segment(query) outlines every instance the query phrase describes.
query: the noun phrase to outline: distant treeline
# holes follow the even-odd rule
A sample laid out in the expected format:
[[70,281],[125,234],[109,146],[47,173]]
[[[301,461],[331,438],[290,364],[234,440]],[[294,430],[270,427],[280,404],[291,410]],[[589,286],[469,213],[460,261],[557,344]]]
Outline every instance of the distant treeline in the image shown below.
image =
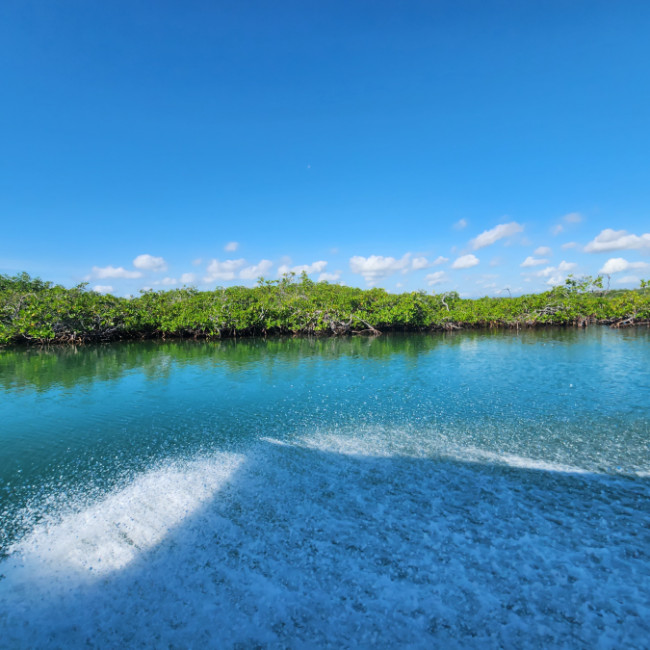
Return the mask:
[[292,273],[279,280],[260,279],[256,288],[237,286],[202,292],[190,287],[164,291],[147,291],[135,298],[121,298],[89,291],[84,283],[70,289],[22,273],[15,276],[0,275],[0,344],[21,343],[81,343],[143,338],[223,338],[273,335],[336,336],[401,331],[439,331],[469,328],[509,328],[551,325],[583,326],[594,323],[622,326],[650,322],[650,281],[641,281],[641,289],[611,291],[603,287],[603,277],[568,278],[565,284],[543,293],[511,297],[460,298],[455,291],[431,295],[422,291],[396,294],[377,288],[366,290],[323,282],[315,283],[304,274],[297,279]]

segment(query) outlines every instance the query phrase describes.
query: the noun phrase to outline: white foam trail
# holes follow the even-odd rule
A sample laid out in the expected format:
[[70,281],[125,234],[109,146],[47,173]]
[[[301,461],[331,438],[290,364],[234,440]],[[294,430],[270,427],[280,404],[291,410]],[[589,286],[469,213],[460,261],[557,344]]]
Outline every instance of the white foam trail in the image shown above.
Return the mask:
[[10,556],[2,568],[8,582],[25,581],[30,582],[60,580],[92,580],[123,568],[132,562],[144,551],[160,543],[169,532],[214,495],[228,480],[242,462],[244,457],[231,454],[221,454],[215,457],[193,461],[183,464],[177,463],[139,475],[131,484],[80,512],[66,515],[56,523],[41,523],[28,535],[9,549]]
[[[326,432],[317,435],[301,438],[295,443],[299,446],[322,451],[330,451],[346,455],[382,458],[387,458],[399,456],[417,458],[435,457],[472,463],[498,465],[524,469],[534,469],[548,472],[572,474],[601,474],[594,471],[571,465],[527,457],[509,453],[498,453],[482,449],[454,444],[444,438],[432,438],[415,440],[410,432],[402,432],[398,430],[380,431],[364,431],[364,436],[352,436]],[[278,440],[264,439],[274,444],[282,444]]]
[[[469,463],[439,462],[424,436],[409,443],[403,431],[381,432],[351,440],[317,434],[295,444],[266,438],[243,459],[226,455],[154,470],[94,506],[47,529],[42,526],[17,546],[8,562],[25,561],[25,569],[0,566],[0,611],[0,647],[88,647],[341,647],[480,648],[645,647],[650,636],[650,575],[646,554],[650,517],[640,482],[605,481],[595,490],[583,480],[527,480],[525,471],[485,472]],[[76,579],[92,576],[90,561],[98,556],[124,569],[107,572],[97,581]],[[138,559],[139,548],[163,540]],[[445,450],[450,444],[442,436],[434,447]],[[238,468],[228,488],[215,494]],[[114,531],[128,531],[128,541]]]
[[511,467],[526,469],[532,469],[550,472],[572,474],[593,474],[598,473],[575,466],[521,456],[513,454],[492,452],[475,448],[468,448],[452,456],[457,459],[472,462],[488,462],[493,464],[504,465]]

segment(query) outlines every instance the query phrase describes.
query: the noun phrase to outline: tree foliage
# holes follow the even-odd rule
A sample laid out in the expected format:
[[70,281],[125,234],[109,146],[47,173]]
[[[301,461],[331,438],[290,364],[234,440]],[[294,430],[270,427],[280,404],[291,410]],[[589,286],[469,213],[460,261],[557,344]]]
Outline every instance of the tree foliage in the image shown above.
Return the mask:
[[610,291],[604,287],[602,277],[568,278],[565,284],[543,293],[511,297],[485,297],[477,299],[463,299],[455,292],[428,294],[422,291],[394,294],[379,288],[365,290],[322,282],[314,283],[304,272],[298,279],[291,273],[278,280],[260,279],[255,288],[239,286],[202,291],[189,287],[165,291],[146,291],[133,298],[121,298],[89,291],[85,283],[69,289],[22,274],[14,276],[0,275],[0,344],[17,343],[83,342],[141,338],[221,338],[275,335],[326,335],[375,334],[388,331],[452,330],[466,328],[527,327],[549,325],[583,326],[594,322],[618,326],[650,321],[650,290],[648,281],[642,281],[640,290]]

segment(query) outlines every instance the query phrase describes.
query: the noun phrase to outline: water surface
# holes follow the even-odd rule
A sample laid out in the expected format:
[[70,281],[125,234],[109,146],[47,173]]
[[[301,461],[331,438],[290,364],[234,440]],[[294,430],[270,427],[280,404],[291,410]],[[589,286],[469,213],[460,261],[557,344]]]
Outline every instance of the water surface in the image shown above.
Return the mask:
[[350,339],[128,343],[79,348],[0,350],[0,619],[0,630],[17,645],[136,645],[303,646],[388,645],[482,647],[641,647],[650,634],[650,488],[650,336],[647,328],[622,331],[592,329],[398,336]]

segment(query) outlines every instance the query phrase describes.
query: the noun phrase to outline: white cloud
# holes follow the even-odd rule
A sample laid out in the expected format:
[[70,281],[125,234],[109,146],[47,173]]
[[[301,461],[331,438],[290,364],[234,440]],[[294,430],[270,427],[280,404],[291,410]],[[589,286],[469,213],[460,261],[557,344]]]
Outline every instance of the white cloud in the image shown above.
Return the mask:
[[540,277],[548,277],[552,275],[557,272],[557,271],[556,267],[547,267],[537,272],[536,275]]
[[362,275],[368,284],[373,284],[379,279],[390,275],[396,272],[407,269],[410,261],[410,253],[406,253],[402,258],[398,259],[392,257],[388,257],[372,255],[367,258],[360,256],[351,257],[349,262],[351,271]]
[[603,266],[598,273],[611,274],[629,270],[643,270],[650,269],[650,264],[643,262],[630,262],[622,258],[610,258]]
[[550,247],[545,246],[541,246],[534,250],[534,255],[543,256],[550,256],[552,255],[552,251]]
[[167,270],[167,264],[162,257],[155,257],[148,254],[143,254],[136,257],[133,261],[133,266],[137,268],[150,271],[159,272]]
[[479,264],[479,259],[475,255],[471,254],[467,254],[456,259],[452,265],[452,269],[463,269],[470,268]]
[[559,271],[564,271],[564,272],[572,270],[576,268],[577,264],[573,262],[567,262],[563,260],[557,267]]
[[428,261],[426,257],[415,257],[412,261],[412,270],[419,270],[427,268],[433,265]]
[[293,271],[297,276],[304,272],[310,275],[314,273],[320,273],[324,271],[328,263],[321,260],[308,265],[298,265],[290,267],[286,264],[281,265],[278,269],[278,275],[282,276]]
[[616,280],[616,284],[624,284],[629,286],[632,285],[636,285],[640,284],[640,277],[632,275],[628,275],[620,278]]
[[192,273],[183,273],[180,278],[180,282],[184,284],[191,284],[195,282],[196,280],[196,275]]
[[242,269],[239,273],[239,277],[243,279],[253,280],[258,278],[262,276],[266,273],[272,268],[273,264],[270,260],[263,259],[256,265],[249,266]]
[[233,252],[237,251],[239,247],[239,243],[234,241],[230,242],[228,242],[224,247],[224,251],[229,252]]
[[564,274],[555,272],[550,276],[546,282],[547,286],[557,286],[563,284],[565,281],[566,277]]
[[433,265],[439,265],[445,263],[449,261],[449,258],[447,258],[443,256],[440,256],[434,260],[432,264]]
[[97,278],[101,279],[112,278],[132,279],[141,277],[142,273],[138,271],[129,271],[121,267],[114,267],[110,265],[106,267],[100,267],[92,266],[92,275]]
[[499,240],[513,235],[523,231],[525,228],[516,222],[509,222],[511,223],[501,224],[489,230],[485,231],[470,241],[473,249],[476,250],[493,244]]
[[[575,224],[579,223],[583,221],[583,216],[579,213],[573,212],[565,215],[560,219],[566,224]],[[557,235],[565,230],[565,225],[559,223],[552,228],[551,231],[553,235]]]
[[489,263],[490,267],[493,267],[500,266],[503,262],[502,258],[498,257],[494,257]]
[[111,293],[114,291],[113,286],[109,285],[95,285],[92,290],[98,293]]
[[153,284],[159,284],[167,286],[174,286],[178,284],[179,284],[178,279],[169,277],[165,277],[165,278],[158,282]]
[[204,279],[205,282],[212,282],[216,280],[231,280],[235,279],[238,270],[245,265],[245,259],[227,260],[221,262],[217,259],[212,259],[206,270],[208,274]]
[[448,280],[447,274],[443,271],[439,271],[426,275],[425,279],[428,283],[429,286],[431,286],[442,283]]
[[579,245],[575,242],[569,242],[562,244],[561,248],[564,250],[572,249],[577,247]]
[[468,224],[468,222],[463,218],[456,222],[453,227],[458,230],[461,230],[465,228]]
[[337,282],[340,278],[340,272],[335,273],[321,273],[318,278],[318,282]]
[[522,267],[532,267],[540,265],[546,264],[548,263],[548,259],[539,258],[535,258],[529,255],[520,265]]
[[[561,284],[564,280],[564,276],[563,274],[576,268],[577,264],[572,262],[563,261],[556,267],[551,266],[537,272],[536,275],[539,277],[553,278],[554,282],[548,282],[548,284]],[[556,280],[561,277],[561,280]]]
[[612,229],[605,229],[592,241],[585,246],[585,252],[593,253],[598,252],[607,252],[617,250],[633,250],[646,249],[650,250],[650,233],[646,233],[639,236],[627,233],[625,230],[616,231]]

